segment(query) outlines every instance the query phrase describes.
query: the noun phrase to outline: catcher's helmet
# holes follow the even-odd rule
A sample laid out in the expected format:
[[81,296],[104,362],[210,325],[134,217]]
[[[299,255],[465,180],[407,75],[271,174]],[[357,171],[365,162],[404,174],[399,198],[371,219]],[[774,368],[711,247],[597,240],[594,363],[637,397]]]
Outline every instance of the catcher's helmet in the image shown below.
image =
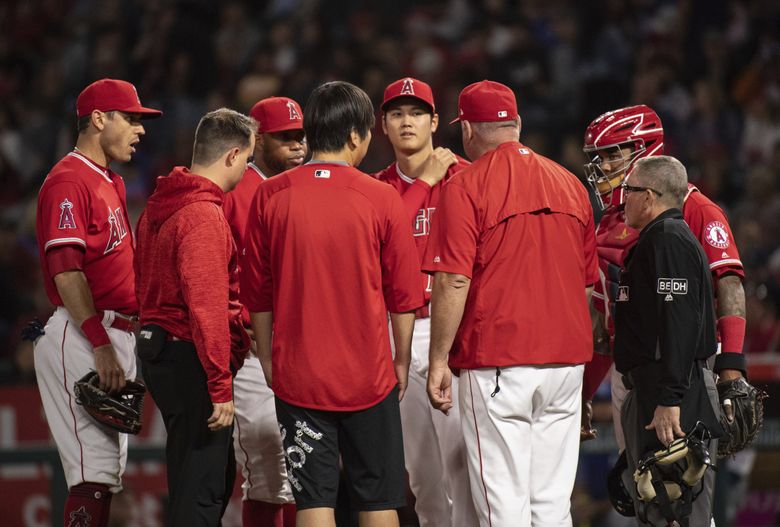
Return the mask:
[[92,417],[100,423],[121,432],[131,434],[138,434],[142,427],[141,418],[144,396],[146,389],[141,381],[127,380],[124,388],[118,394],[111,394],[99,388],[99,377],[95,371],[91,371],[74,383],[74,391],[77,404],[81,405]]
[[686,519],[692,511],[692,503],[703,490],[702,479],[708,467],[713,465],[706,443],[710,436],[709,432],[703,424],[697,423],[693,430],[684,437],[674,441],[665,449],[648,452],[639,462],[633,476],[639,500],[638,515],[643,522],[647,522],[647,511],[649,506],[657,506],[670,525],[677,521],[682,525],[688,524]]
[[626,450],[623,450],[614,466],[609,472],[607,478],[607,486],[608,496],[615,510],[622,515],[628,517],[632,517],[636,515],[634,503],[623,481],[622,476],[628,469]]
[[[662,123],[658,115],[646,105],[637,105],[604,113],[592,121],[585,133],[583,150],[590,161],[585,166],[585,173],[590,184],[595,188],[603,209],[622,202],[621,196],[614,196],[622,192],[618,187],[630,173],[635,163],[640,158],[664,154],[664,139]],[[607,175],[601,167],[602,160],[598,152],[603,150],[620,147],[629,147],[633,150],[629,157],[622,160],[622,166],[617,170],[613,170]]]

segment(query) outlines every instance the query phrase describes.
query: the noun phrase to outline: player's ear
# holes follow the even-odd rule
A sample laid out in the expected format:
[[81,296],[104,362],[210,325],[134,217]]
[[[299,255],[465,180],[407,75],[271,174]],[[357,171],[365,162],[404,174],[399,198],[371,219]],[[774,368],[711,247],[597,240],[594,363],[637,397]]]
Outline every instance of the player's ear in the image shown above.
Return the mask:
[[91,123],[98,131],[102,131],[105,127],[105,122],[107,118],[107,114],[99,110],[93,110],[91,114]]
[[351,150],[356,150],[360,146],[361,142],[361,138],[358,132],[353,128],[350,133],[348,140],[348,145]]
[[237,147],[232,147],[227,153],[225,159],[225,165],[228,167],[232,167],[236,162],[239,154],[241,150]]
[[384,112],[382,112],[382,116],[381,120],[382,124],[382,129],[385,135],[387,135],[386,116],[387,114]]
[[431,129],[432,133],[436,132],[439,122],[439,117],[437,113],[433,113],[431,117]]

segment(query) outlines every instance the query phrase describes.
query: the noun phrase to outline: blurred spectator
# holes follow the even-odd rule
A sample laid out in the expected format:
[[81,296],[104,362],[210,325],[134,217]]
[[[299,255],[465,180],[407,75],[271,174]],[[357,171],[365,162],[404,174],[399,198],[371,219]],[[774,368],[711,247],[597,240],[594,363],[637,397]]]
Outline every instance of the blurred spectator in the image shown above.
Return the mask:
[[[0,3],[0,202],[4,206],[0,220],[0,371],[12,372],[2,377],[21,380],[18,329],[33,315],[45,318],[51,308],[42,298],[29,216],[47,168],[62,156],[75,138],[75,97],[80,87],[102,76],[122,76],[154,96],[150,103],[165,110],[165,118],[153,124],[127,175],[129,207],[133,215],[142,208],[155,177],[174,165],[189,163],[192,132],[199,116],[224,104],[246,112],[254,100],[282,93],[305,102],[312,88],[326,80],[341,79],[360,84],[377,103],[383,86],[402,75],[416,75],[434,87],[442,121],[437,142],[460,152],[460,128],[445,124],[456,115],[457,93],[466,84],[489,77],[506,82],[516,91],[525,130],[523,141],[581,175],[581,133],[590,118],[610,108],[638,102],[655,106],[665,124],[668,151],[686,161],[693,181],[727,210],[742,254],[749,282],[763,285],[764,297],[752,299],[750,349],[778,346],[770,328],[780,305],[780,200],[776,183],[780,161],[780,3],[763,0],[689,1],[648,0],[634,1],[519,0],[342,1],[338,5],[320,0],[271,0],[267,2],[199,0],[10,0]],[[388,165],[393,153],[376,142],[361,167],[368,171]]]

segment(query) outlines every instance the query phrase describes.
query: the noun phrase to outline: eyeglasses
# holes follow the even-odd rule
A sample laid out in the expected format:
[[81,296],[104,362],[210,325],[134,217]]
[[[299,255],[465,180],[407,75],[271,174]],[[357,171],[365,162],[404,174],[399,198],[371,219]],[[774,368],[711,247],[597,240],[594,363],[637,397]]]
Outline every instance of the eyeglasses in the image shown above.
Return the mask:
[[649,190],[654,193],[660,197],[664,194],[654,189],[649,187],[637,186],[632,186],[624,183],[619,187],[625,192],[643,192]]

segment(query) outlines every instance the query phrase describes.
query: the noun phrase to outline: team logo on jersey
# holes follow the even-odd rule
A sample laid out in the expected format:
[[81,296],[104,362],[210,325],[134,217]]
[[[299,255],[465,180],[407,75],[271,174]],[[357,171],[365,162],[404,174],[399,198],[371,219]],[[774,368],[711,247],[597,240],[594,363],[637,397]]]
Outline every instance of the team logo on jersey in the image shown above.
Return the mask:
[[616,302],[625,302],[629,301],[629,286],[619,286],[616,296]]
[[413,234],[415,236],[427,236],[430,232],[430,222],[435,209],[436,208],[420,208],[416,217],[415,216]]
[[330,170],[324,169],[319,169],[314,172],[314,177],[317,178],[330,178],[331,174]]
[[92,518],[90,514],[86,510],[84,506],[81,506],[80,508],[74,511],[70,512],[69,517],[68,527],[90,527]]
[[400,95],[414,95],[413,80],[414,79],[406,78],[403,83],[400,93]]
[[103,254],[107,254],[119,245],[127,234],[127,229],[124,223],[123,215],[120,208],[118,208],[114,211],[108,208],[109,238]]
[[67,229],[75,229],[77,228],[74,216],[72,211],[73,205],[66,197],[63,202],[58,206],[61,210],[58,227],[60,230]]
[[289,110],[289,118],[291,121],[294,120],[301,120],[301,116],[296,107],[295,103],[292,101],[288,101],[287,106]]
[[728,232],[724,224],[718,221],[710,221],[705,228],[705,236],[706,240],[711,246],[722,249],[727,249],[730,245]]

